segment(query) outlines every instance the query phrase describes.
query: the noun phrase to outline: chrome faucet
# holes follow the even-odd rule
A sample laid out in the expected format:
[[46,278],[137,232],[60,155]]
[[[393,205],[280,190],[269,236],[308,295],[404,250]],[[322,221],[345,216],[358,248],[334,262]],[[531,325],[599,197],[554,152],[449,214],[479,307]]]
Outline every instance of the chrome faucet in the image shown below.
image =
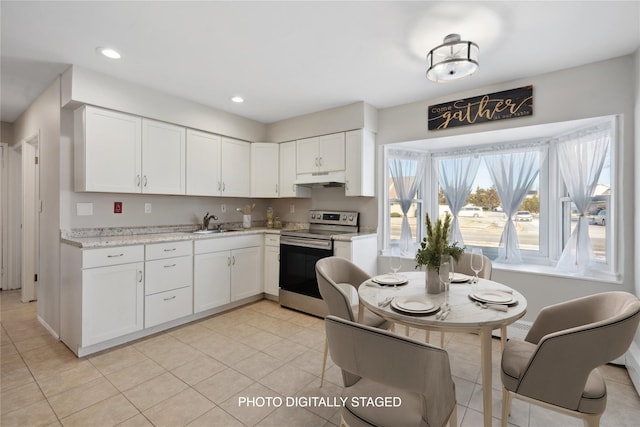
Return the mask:
[[209,224],[212,219],[215,220],[213,221],[218,220],[218,217],[215,215],[210,215],[209,212],[207,212],[203,219],[202,228],[203,230],[207,230],[209,228]]

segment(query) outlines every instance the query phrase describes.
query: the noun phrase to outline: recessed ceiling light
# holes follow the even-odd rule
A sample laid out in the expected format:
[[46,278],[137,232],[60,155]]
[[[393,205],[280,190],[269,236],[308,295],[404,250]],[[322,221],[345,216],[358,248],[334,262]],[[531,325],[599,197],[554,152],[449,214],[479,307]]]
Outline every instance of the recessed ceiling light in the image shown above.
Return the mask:
[[114,49],[113,48],[99,47],[95,50],[101,54],[108,58],[113,59],[120,59],[121,57],[120,53]]
[[240,96],[234,96],[230,99],[235,103],[243,103],[244,101],[244,99]]

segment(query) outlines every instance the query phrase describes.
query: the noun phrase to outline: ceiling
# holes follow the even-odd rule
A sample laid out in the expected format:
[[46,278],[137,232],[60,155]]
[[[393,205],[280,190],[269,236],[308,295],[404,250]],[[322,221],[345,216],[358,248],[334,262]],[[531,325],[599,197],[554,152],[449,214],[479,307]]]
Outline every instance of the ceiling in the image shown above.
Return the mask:
[[[1,23],[1,121],[13,122],[56,77],[73,64],[265,123],[361,101],[383,108],[446,95],[516,79],[630,54],[640,48],[640,1],[497,1],[491,2],[389,1],[259,2],[180,1],[104,2],[96,1],[0,1]],[[460,33],[463,40],[475,41],[480,47],[480,69],[474,76],[447,84],[437,84],[425,79],[425,56],[429,49],[441,43],[445,34]],[[114,47],[123,54],[120,60],[109,60],[95,53],[98,46]],[[234,95],[242,95],[246,102],[236,105],[229,100]]]

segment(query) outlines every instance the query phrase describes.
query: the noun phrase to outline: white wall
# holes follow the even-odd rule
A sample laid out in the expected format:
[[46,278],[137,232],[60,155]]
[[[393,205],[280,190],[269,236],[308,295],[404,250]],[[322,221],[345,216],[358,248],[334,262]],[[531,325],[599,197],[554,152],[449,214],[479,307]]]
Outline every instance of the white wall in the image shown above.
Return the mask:
[[[542,307],[571,298],[608,290],[624,290],[634,292],[634,239],[623,239],[624,235],[633,235],[635,214],[638,210],[635,203],[634,160],[634,117],[637,100],[636,85],[638,76],[633,55],[510,82],[461,93],[449,97],[430,100],[379,110],[379,129],[376,142],[380,145],[389,143],[413,141],[519,127],[618,114],[623,116],[622,143],[618,155],[620,178],[616,185],[620,193],[621,208],[618,212],[616,219],[623,229],[618,240],[618,253],[624,259],[623,284],[614,284],[589,280],[537,275],[511,271],[494,271],[494,278],[517,289],[527,296],[529,304],[525,320],[533,320]],[[427,109],[428,105],[530,85],[534,87],[534,112],[533,116],[436,131],[427,131]]]
[[[635,247],[635,251],[633,259],[637,266],[640,262],[640,169],[636,168],[634,180],[636,185],[635,189],[634,210],[633,219],[635,227],[634,239]],[[638,330],[631,348],[628,363],[629,373],[634,383],[636,390],[640,390],[640,330]],[[640,79],[636,79],[634,94],[635,94],[635,147],[640,146]],[[640,49],[635,53],[635,74],[640,76]],[[640,276],[636,273],[634,285],[636,295],[640,295]],[[640,149],[636,149],[634,155],[635,165],[640,164]]]
[[38,300],[37,305],[38,317],[47,324],[52,331],[59,331],[59,244],[60,202],[59,194],[60,188],[60,81],[58,77],[14,123],[13,129],[15,141],[21,141],[35,135],[39,135],[40,198],[42,202],[42,212],[40,216],[40,262],[38,275],[37,296]]

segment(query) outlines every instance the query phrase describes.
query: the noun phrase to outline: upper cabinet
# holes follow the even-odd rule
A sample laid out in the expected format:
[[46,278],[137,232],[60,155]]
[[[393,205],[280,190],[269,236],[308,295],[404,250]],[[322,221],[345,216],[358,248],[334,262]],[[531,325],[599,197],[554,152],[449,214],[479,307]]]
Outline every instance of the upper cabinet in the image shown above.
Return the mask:
[[74,129],[75,169],[75,191],[119,192],[117,193],[137,193],[141,191],[142,169],[141,157],[142,153],[142,118],[89,106],[84,106],[75,111]]
[[279,144],[269,143],[251,143],[251,197],[279,197]]
[[289,141],[291,142],[280,143],[279,146],[279,194],[280,198],[310,197],[311,193],[310,188],[294,184],[296,183],[297,173],[296,163],[297,143],[296,141]]
[[338,133],[324,136],[303,139],[297,141],[297,174],[308,174],[322,172],[345,171],[345,133]]
[[219,196],[221,192],[221,137],[213,134],[188,129],[186,139],[187,152],[186,171],[187,188],[186,192],[188,195],[209,196]]
[[221,166],[221,178],[220,187],[222,196],[235,197],[249,197],[251,192],[251,145],[249,142],[222,137]]
[[167,123],[146,119],[142,119],[142,193],[184,195],[186,190],[185,177],[185,128]]
[[251,144],[247,142],[223,137],[213,134],[188,129],[187,134],[187,160],[186,164],[187,174],[187,195],[212,196],[246,197],[250,196],[250,168]]
[[131,193],[179,194],[185,194],[185,128],[90,106],[85,106],[75,111],[75,183],[76,191],[89,191]]
[[375,193],[375,141],[373,132],[363,129],[345,132],[346,144],[345,156],[346,160],[345,177],[345,196],[368,196],[373,197]]

